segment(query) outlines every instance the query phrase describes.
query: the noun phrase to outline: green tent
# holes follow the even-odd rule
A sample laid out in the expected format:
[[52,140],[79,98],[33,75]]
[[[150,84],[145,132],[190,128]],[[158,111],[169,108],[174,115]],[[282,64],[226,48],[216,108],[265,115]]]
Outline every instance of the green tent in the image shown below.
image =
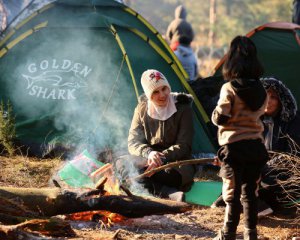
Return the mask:
[[118,150],[127,146],[127,135],[134,109],[137,103],[138,96],[142,94],[140,79],[142,72],[147,69],[157,69],[165,74],[171,85],[173,91],[190,93],[195,97],[194,112],[195,136],[193,148],[193,152],[215,152],[215,147],[208,130],[209,119],[191,88],[186,82],[187,76],[182,67],[159,33],[140,15],[130,8],[112,0],[58,0],[44,6],[36,11],[29,9],[35,5],[31,3],[25,10],[32,14],[21,20],[17,18],[3,34],[0,44],[0,80],[1,84],[0,95],[1,100],[5,102],[10,101],[16,118],[16,127],[17,137],[21,144],[30,147],[31,152],[38,155],[44,154],[59,146],[70,149],[76,148],[80,146],[103,149],[107,147]]
[[[265,70],[264,76],[274,76],[281,80],[290,88],[296,99],[298,104],[300,104],[300,64],[299,58],[300,54],[300,26],[296,24],[284,22],[274,22],[272,23],[268,23],[258,27],[251,31],[246,35],[253,40],[257,48],[259,58],[263,65]],[[221,77],[221,69],[225,59],[223,56],[216,68],[215,77]]]

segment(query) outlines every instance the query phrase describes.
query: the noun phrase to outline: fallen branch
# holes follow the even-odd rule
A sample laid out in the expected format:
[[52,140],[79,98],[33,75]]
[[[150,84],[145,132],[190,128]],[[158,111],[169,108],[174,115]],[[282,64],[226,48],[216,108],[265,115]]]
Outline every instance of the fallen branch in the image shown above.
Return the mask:
[[[122,195],[105,195],[101,194],[101,190],[90,190],[83,192],[77,189],[67,190],[62,190],[59,188],[22,188],[0,187],[0,200],[4,199],[7,201],[1,201],[3,205],[0,208],[1,212],[8,215],[25,217],[29,215],[31,217],[49,217],[57,215],[88,211],[104,210],[119,214],[129,218],[143,217],[149,215],[157,215],[171,213],[177,213],[184,212],[191,209],[191,205],[181,202],[177,202],[151,197],[140,197],[134,196],[130,197]],[[11,211],[11,206],[20,206],[16,211]],[[4,219],[0,218],[0,222]]]
[[75,233],[72,229],[70,225],[67,221],[51,218],[53,219],[37,219],[26,221],[22,223],[15,225],[5,226],[7,225],[0,225],[0,235],[1,239],[53,239],[44,236],[61,237],[74,237]]
[[214,158],[202,158],[198,159],[184,160],[180,161],[172,162],[150,170],[145,172],[144,173],[132,178],[128,179],[128,181],[135,181],[148,176],[149,174],[150,176],[155,173],[156,173],[165,169],[177,167],[185,165],[190,165],[199,164],[210,163],[214,162]]
[[130,192],[130,190],[123,185],[120,185],[120,187],[127,195],[127,196],[132,197],[136,196]]

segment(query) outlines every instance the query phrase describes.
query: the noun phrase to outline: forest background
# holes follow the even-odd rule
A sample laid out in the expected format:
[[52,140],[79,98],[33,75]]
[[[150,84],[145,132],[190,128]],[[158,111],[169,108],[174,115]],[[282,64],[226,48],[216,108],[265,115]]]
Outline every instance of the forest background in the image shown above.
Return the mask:
[[[206,77],[212,75],[215,67],[219,60],[226,52],[231,39],[238,35],[244,35],[253,29],[266,23],[280,21],[287,22],[291,22],[293,6],[293,0],[123,0],[125,4],[129,6],[139,13],[145,18],[163,35],[164,35],[170,22],[174,19],[174,10],[178,5],[183,4],[186,8],[188,13],[187,20],[192,24],[195,34],[195,38],[191,45],[197,56],[201,77]],[[23,9],[28,5],[32,3],[32,0],[0,0],[0,29],[4,30],[7,24]],[[47,2],[51,2],[54,0],[38,0],[33,4],[43,4]]]
[[188,13],[187,20],[192,24],[195,34],[195,38],[192,44],[194,50],[198,57],[202,77],[211,75],[217,62],[224,54],[227,50],[231,39],[238,35],[244,35],[255,28],[266,23],[279,21],[290,22],[292,18],[293,0],[154,0],[150,1],[140,0],[128,0],[124,2],[139,13],[145,18],[164,36],[169,23],[174,19],[174,10],[178,5],[183,4],[186,8]]

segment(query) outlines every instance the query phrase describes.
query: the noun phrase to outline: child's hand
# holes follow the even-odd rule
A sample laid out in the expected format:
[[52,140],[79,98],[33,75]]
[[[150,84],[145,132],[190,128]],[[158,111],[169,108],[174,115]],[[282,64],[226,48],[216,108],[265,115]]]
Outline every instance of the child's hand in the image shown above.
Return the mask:
[[211,163],[215,166],[221,166],[222,163],[216,155],[214,158],[214,161]]

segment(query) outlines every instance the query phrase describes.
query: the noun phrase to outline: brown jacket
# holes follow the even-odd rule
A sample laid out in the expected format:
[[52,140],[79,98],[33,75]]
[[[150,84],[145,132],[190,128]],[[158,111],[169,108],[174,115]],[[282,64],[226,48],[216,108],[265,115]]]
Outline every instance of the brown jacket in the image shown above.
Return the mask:
[[[220,98],[216,107],[212,115],[212,122],[218,126],[218,141],[221,146],[227,144],[243,140],[257,139],[261,139],[263,142],[263,124],[261,120],[261,116],[265,113],[264,112],[267,102],[267,97],[262,98],[262,102],[257,110],[253,111],[247,106],[246,102],[240,98],[235,90],[234,90],[231,82],[227,82],[222,86],[220,94]],[[252,98],[250,101],[255,102],[255,99],[259,97],[253,93]],[[220,124],[220,118],[227,118],[225,123]],[[258,94],[259,89],[257,89]]]
[[[180,93],[179,94],[171,93],[175,98],[177,102],[176,103],[177,112],[172,115],[169,119],[162,121],[151,118],[147,113],[147,99],[144,94],[141,98],[140,96],[140,101],[134,113],[128,139],[128,149],[130,154],[147,158],[149,153],[154,150],[163,152],[166,158],[165,163],[180,160],[190,159],[192,150],[193,128],[193,115],[191,106],[192,100],[191,95]],[[180,174],[181,172],[183,185],[193,180],[194,168],[191,166],[183,166],[177,169]]]

